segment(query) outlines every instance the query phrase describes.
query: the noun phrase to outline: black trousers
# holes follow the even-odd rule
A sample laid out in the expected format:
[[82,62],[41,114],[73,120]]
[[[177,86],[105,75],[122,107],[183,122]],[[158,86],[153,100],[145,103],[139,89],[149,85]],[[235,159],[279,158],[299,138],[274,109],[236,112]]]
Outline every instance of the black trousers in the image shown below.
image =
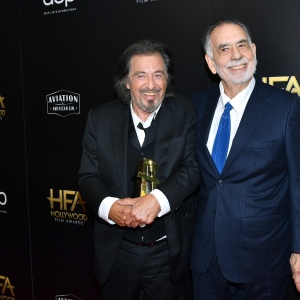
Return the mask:
[[187,294],[191,289],[191,279],[189,274],[178,283],[174,285],[170,280],[169,275],[169,269],[168,246],[167,240],[151,246],[138,246],[125,240],[122,240],[116,260],[110,275],[106,283],[102,287],[100,300],[179,300],[183,299],[190,300],[192,296]]
[[204,274],[199,274],[192,272],[193,282],[194,300],[283,300],[286,292],[289,280],[289,276],[284,277],[274,281],[266,282],[245,284],[239,283],[233,283],[228,281],[222,276],[217,259],[216,255],[213,255],[208,271]]

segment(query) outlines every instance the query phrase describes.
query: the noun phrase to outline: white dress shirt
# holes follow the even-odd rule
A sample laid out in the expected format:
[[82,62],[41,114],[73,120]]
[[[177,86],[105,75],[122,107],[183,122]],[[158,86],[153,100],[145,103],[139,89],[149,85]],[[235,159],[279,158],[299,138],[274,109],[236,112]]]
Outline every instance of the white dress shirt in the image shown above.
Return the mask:
[[[149,116],[145,122],[139,119],[139,118],[135,113],[132,108],[132,104],[130,104],[130,109],[133,122],[137,135],[141,147],[145,138],[145,134],[144,130],[138,128],[137,125],[141,122],[144,128],[148,128],[158,112],[161,106],[160,106]],[[98,212],[98,216],[110,224],[116,224],[108,218],[108,215],[111,207],[115,201],[119,200],[119,198],[113,197],[106,197],[101,203]],[[155,189],[149,193],[154,195],[160,204],[161,210],[157,216],[160,217],[170,212],[170,205],[168,199],[159,189]]]
[[230,150],[232,145],[233,140],[237,131],[245,109],[251,94],[254,88],[255,84],[255,78],[253,77],[251,81],[247,87],[239,93],[231,100],[224,92],[224,87],[221,81],[219,85],[220,91],[220,96],[215,112],[211,126],[207,143],[207,147],[211,155],[212,151],[214,142],[217,132],[221,116],[225,108],[225,104],[226,105],[228,101],[233,107],[230,112],[231,125],[230,138],[228,150],[227,155],[228,156]]

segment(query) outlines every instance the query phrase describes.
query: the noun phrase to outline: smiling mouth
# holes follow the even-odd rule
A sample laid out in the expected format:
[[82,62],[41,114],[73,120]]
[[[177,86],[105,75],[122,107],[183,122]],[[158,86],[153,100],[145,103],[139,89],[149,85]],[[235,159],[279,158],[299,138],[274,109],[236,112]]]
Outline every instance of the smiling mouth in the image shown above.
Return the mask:
[[229,67],[232,69],[236,70],[244,68],[246,65],[244,64],[242,65]]
[[143,94],[147,96],[154,96],[158,94],[159,92],[160,91],[150,92],[146,92],[142,91]]

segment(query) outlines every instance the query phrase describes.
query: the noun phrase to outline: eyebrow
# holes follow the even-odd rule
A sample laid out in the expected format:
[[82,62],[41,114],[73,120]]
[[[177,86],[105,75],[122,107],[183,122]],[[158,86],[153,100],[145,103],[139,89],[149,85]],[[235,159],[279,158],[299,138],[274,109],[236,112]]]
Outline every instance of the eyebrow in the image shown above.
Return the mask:
[[218,47],[218,49],[221,49],[225,47],[231,45],[228,43],[223,43],[225,44],[220,44]]
[[246,41],[246,43],[250,41],[247,39],[242,39],[240,40],[235,44],[245,43]]
[[[227,46],[229,46],[232,44],[228,43],[223,43],[225,44],[220,44],[218,47],[218,49],[221,49]],[[238,41],[234,44],[246,43],[244,42],[249,42],[249,40],[247,39],[242,39]]]
[[[146,74],[146,72],[142,71],[137,71],[132,75],[135,76],[141,74]],[[165,74],[165,71],[163,70],[158,70],[154,72],[154,74],[159,73]]]

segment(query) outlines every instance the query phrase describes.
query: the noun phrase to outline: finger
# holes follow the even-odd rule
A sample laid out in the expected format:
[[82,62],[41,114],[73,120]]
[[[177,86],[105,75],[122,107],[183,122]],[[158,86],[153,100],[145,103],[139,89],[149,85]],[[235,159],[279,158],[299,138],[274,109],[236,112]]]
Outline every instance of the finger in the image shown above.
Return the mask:
[[133,220],[131,224],[132,229],[133,228],[136,228],[139,224],[139,222]]
[[125,222],[125,226],[130,227],[131,227],[132,219],[130,218],[126,218]]
[[124,206],[134,206],[134,205],[136,201],[130,198],[123,198],[125,199],[121,199],[117,200],[117,203]]
[[123,222],[121,222],[117,220],[115,222],[118,226],[123,227],[125,226],[125,223]]

